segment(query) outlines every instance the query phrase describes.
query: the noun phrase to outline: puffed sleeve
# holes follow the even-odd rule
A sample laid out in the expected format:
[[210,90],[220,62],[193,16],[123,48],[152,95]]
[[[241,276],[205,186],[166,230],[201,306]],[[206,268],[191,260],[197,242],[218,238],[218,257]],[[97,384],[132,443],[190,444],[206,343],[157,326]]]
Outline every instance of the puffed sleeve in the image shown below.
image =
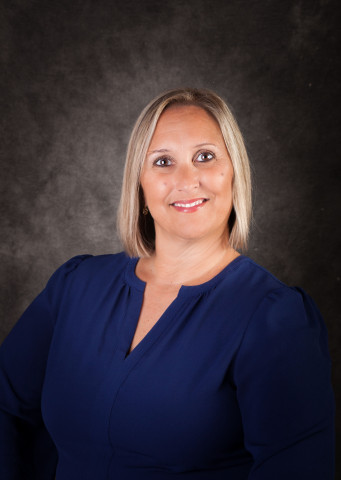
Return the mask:
[[254,459],[253,467],[248,478],[252,480],[332,480],[334,469],[334,401],[330,376],[330,360],[328,352],[326,328],[318,311],[310,297],[301,289],[283,287],[270,293],[263,299],[250,322],[236,357],[233,372],[242,419],[245,438],[245,446]]
[[58,305],[61,300],[69,276],[88,255],[73,257],[55,272],[44,289],[26,310],[3,343],[0,349],[0,479],[5,480],[46,480],[54,478],[57,459],[57,454],[55,448],[43,423],[41,412],[41,395],[50,343],[53,333],[55,318],[58,311]]

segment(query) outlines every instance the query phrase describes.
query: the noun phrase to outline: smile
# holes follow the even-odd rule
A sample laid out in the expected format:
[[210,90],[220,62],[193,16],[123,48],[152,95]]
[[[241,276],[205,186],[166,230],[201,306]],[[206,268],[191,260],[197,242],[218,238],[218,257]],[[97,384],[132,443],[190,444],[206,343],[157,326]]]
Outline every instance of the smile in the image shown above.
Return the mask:
[[176,207],[185,208],[191,208],[201,204],[207,201],[206,199],[199,199],[194,201],[193,201],[189,203],[175,202],[172,205]]
[[178,212],[187,214],[196,212],[200,209],[204,207],[204,206],[208,201],[208,199],[202,198],[198,199],[193,199],[185,201],[177,201],[169,205],[171,206]]

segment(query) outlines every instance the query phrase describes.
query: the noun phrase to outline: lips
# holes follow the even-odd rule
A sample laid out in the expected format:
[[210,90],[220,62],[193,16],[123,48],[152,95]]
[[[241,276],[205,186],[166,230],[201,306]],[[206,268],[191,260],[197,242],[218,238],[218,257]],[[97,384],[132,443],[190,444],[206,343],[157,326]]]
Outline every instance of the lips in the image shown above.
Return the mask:
[[203,203],[207,200],[205,199],[197,199],[199,200],[187,201],[185,202],[187,203],[181,202],[174,202],[172,205],[183,208],[189,208],[194,207]]
[[196,199],[192,199],[174,202],[170,205],[173,206],[177,211],[181,212],[188,213],[196,211],[204,205],[208,200],[208,199],[203,198],[200,198]]

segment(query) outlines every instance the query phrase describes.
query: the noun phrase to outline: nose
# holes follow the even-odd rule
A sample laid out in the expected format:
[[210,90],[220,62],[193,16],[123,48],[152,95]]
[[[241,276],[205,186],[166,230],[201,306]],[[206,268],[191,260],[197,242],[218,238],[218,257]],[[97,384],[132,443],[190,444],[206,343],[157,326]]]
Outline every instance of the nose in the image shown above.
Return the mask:
[[177,170],[176,183],[176,187],[178,191],[190,191],[195,189],[199,187],[200,183],[199,174],[198,170],[192,162],[185,163],[179,166]]

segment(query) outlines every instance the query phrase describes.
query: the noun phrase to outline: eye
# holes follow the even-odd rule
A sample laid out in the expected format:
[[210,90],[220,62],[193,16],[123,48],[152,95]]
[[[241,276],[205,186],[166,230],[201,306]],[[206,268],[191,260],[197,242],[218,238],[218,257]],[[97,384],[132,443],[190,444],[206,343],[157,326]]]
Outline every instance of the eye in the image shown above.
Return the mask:
[[172,163],[170,158],[166,157],[161,157],[157,159],[156,159],[153,164],[157,166],[164,167],[170,166],[171,164]]
[[212,152],[206,151],[202,152],[201,152],[197,155],[196,160],[199,162],[203,162],[201,163],[207,162],[215,158],[215,156]]

